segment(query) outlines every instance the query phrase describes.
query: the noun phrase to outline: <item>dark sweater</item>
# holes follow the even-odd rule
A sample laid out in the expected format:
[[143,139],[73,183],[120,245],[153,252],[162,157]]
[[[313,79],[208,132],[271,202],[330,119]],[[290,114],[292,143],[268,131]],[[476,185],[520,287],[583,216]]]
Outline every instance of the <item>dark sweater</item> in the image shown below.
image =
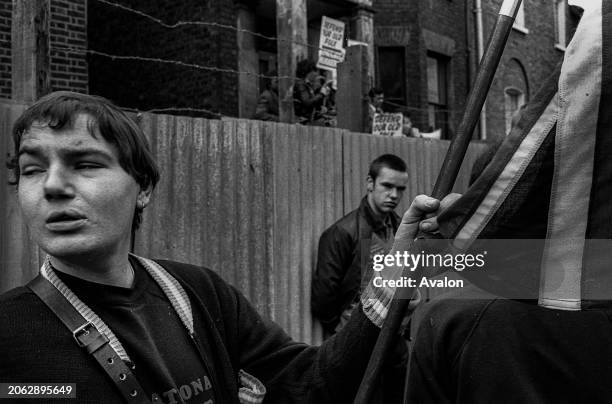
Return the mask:
[[[237,372],[242,369],[260,379],[267,388],[265,403],[351,403],[356,392],[379,330],[359,309],[343,331],[319,347],[313,347],[293,341],[278,325],[261,317],[243,295],[210,270],[170,261],[157,261],[179,281],[189,296],[193,310],[195,331],[198,343],[210,352],[209,365],[215,393],[220,403],[237,403]],[[78,403],[114,403],[122,401],[115,388],[93,358],[77,346],[70,332],[29,289],[21,286],[0,296],[0,382],[76,383]],[[34,403],[66,401],[32,399]]]
[[610,321],[610,311],[601,310],[585,311],[566,311],[547,309],[530,303],[501,299],[463,300],[446,299],[429,303],[421,308],[426,311],[421,320],[410,361],[408,389],[408,400],[411,404],[426,403],[612,403],[612,325]]
[[171,404],[183,403],[188,404],[212,404],[215,390],[208,369],[211,353],[210,346],[204,345],[199,349],[186,331],[185,327],[163,290],[142,266],[136,258],[131,257],[130,261],[134,269],[135,278],[132,287],[126,288],[101,284],[88,281],[56,271],[57,276],[90,308],[96,313],[113,332],[130,357],[131,365],[135,366],[134,374],[148,397],[156,404],[166,403]]

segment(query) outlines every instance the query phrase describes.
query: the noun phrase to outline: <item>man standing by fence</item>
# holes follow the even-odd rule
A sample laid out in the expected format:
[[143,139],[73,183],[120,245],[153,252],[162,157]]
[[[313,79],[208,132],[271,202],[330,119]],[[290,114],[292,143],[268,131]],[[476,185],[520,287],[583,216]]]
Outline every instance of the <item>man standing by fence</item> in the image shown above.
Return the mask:
[[[0,390],[13,383],[54,385],[45,402],[62,402],[71,393],[81,403],[119,402],[142,403],[259,403],[265,400],[275,403],[296,402],[339,403],[352,402],[386,312],[392,290],[368,288],[344,330],[318,348],[295,342],[277,325],[260,317],[250,303],[212,271],[172,261],[155,261],[130,254],[130,238],[160,176],[143,132],[123,112],[103,98],[75,93],[61,92],[48,95],[26,110],[14,126],[15,155],[11,162],[20,206],[34,241],[48,254],[37,278],[25,287],[15,288],[0,297]],[[421,196],[405,214],[401,228],[403,241],[413,238],[423,214],[439,209],[438,201]],[[9,394],[2,389],[0,398]]]
[[352,310],[359,300],[359,295],[370,274],[365,273],[372,255],[388,252],[393,242],[393,237],[400,223],[400,218],[394,211],[401,200],[409,178],[406,163],[400,158],[390,153],[380,156],[371,162],[367,177],[367,193],[362,199],[358,208],[352,211],[324,231],[319,242],[317,264],[313,278],[311,302],[313,312],[329,334],[337,333],[346,323]]
[[[409,179],[406,163],[400,157],[390,154],[380,156],[371,162],[367,178],[367,194],[363,197],[359,207],[336,222],[323,233],[319,242],[317,263],[312,282],[311,304],[313,313],[321,322],[328,335],[340,331],[348,322],[354,309],[358,305],[361,293],[371,278],[371,257],[376,254],[387,254],[393,245],[393,237],[400,223],[400,218],[394,211],[400,202]],[[399,360],[393,376],[387,376],[390,394],[394,394],[402,385],[405,360]],[[406,349],[401,343],[398,348],[402,355],[406,354]],[[384,399],[388,404],[395,401]]]

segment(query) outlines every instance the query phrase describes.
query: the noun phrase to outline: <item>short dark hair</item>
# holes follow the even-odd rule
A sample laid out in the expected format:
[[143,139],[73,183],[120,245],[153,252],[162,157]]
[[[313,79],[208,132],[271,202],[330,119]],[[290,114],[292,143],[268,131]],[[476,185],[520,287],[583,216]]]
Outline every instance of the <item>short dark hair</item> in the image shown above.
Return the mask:
[[[123,169],[135,179],[142,189],[154,188],[160,177],[158,168],[150,149],[148,141],[140,127],[124,112],[107,99],[99,96],[89,95],[66,91],[58,91],[47,95],[41,98],[31,106],[18,118],[13,127],[12,133],[15,153],[9,160],[8,168],[12,169],[14,178],[9,183],[18,186],[20,173],[18,162],[18,155],[22,136],[36,123],[42,123],[54,130],[58,131],[64,128],[71,128],[79,114],[85,114],[90,116],[89,129],[91,135],[96,137],[96,129],[104,139],[115,146],[117,150],[119,163]],[[135,229],[140,225],[142,209],[136,208],[133,227]]]
[[382,88],[378,87],[374,87],[372,88],[371,88],[368,94],[369,98],[373,98],[377,95],[385,94]]
[[306,78],[307,74],[311,72],[316,71],[318,70],[315,63],[312,61],[308,59],[302,59],[297,63],[296,70],[296,77],[302,79]]
[[407,172],[407,166],[403,159],[395,155],[391,154],[385,154],[378,157],[371,162],[368,173],[368,176],[372,178],[373,181],[375,181],[381,170],[384,167],[397,171],[403,172]]

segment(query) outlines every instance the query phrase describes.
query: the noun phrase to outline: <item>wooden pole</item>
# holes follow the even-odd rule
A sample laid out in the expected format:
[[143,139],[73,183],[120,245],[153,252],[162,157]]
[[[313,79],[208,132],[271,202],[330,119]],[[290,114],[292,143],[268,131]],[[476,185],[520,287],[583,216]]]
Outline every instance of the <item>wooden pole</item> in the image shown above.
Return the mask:
[[370,82],[368,70],[368,62],[367,49],[364,45],[349,46],[344,61],[338,64],[338,89],[336,97],[338,127],[355,132],[364,132],[368,121],[368,106],[367,95],[369,90]]
[[245,2],[239,2],[237,6],[237,24],[238,70],[241,72],[247,72],[251,74],[238,74],[238,109],[240,118],[252,119],[256,106],[259,94],[263,89],[259,89],[258,81],[255,77],[256,73],[267,74],[268,71],[259,72],[258,57],[256,50],[255,37],[249,33],[242,31],[244,30],[256,32],[256,16],[252,6]]
[[[478,119],[496,70],[502,55],[518,9],[522,0],[504,0],[490,41],[478,71],[474,86],[469,96],[462,120],[457,132],[450,145],[432,193],[433,198],[441,199],[451,191]],[[375,346],[354,403],[359,404],[366,404],[370,403],[384,363],[387,355],[396,339],[400,324],[407,311],[409,299],[393,299],[385,321]],[[411,277],[419,278],[424,271],[419,267]],[[406,288],[406,296],[412,296],[416,288]]]
[[281,77],[291,77],[279,79],[279,120],[282,122],[290,123],[294,122],[293,91],[297,62],[308,57],[307,40],[307,15],[306,0],[276,0],[277,20],[278,75]]
[[50,55],[49,36],[50,0],[33,0],[31,1],[13,1],[12,20],[12,99],[25,103],[31,103],[41,96],[50,92]]
[[374,31],[373,27],[374,15],[374,11],[372,7],[362,5],[356,6],[353,11],[354,15],[352,18],[355,32],[355,40],[366,43],[367,47],[366,51],[367,55],[367,73],[369,81],[368,84],[368,89],[373,86],[374,80],[374,63],[375,59],[374,56]]

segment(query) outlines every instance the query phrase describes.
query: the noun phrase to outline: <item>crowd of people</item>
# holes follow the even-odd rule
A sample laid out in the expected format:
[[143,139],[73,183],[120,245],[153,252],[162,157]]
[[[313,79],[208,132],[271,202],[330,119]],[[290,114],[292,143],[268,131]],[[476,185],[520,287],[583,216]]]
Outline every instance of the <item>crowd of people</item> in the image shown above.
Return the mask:
[[[336,95],[337,89],[334,80],[330,79],[331,72],[317,68],[316,64],[307,58],[297,63],[295,83],[293,89],[293,99],[295,119],[295,123],[304,125],[333,127],[337,126]],[[253,119],[265,121],[279,121],[279,100],[277,70],[271,70],[265,76],[263,82],[264,89],[259,96]],[[384,91],[378,87],[373,87],[368,94],[367,124],[364,130],[367,134],[373,132],[373,122],[376,114],[384,114],[383,104],[385,103]],[[420,131],[413,126],[410,113],[402,111],[403,121],[401,135],[409,137],[420,137]]]
[[[336,126],[335,90],[332,80],[328,79],[323,70],[318,69],[312,61],[306,59],[299,62],[297,66],[295,83],[293,90],[293,100],[296,123],[304,125],[323,126]],[[260,95],[253,118],[258,120],[269,121],[279,121],[279,115],[278,80],[276,71],[271,71],[266,74],[264,81],[265,89]]]

